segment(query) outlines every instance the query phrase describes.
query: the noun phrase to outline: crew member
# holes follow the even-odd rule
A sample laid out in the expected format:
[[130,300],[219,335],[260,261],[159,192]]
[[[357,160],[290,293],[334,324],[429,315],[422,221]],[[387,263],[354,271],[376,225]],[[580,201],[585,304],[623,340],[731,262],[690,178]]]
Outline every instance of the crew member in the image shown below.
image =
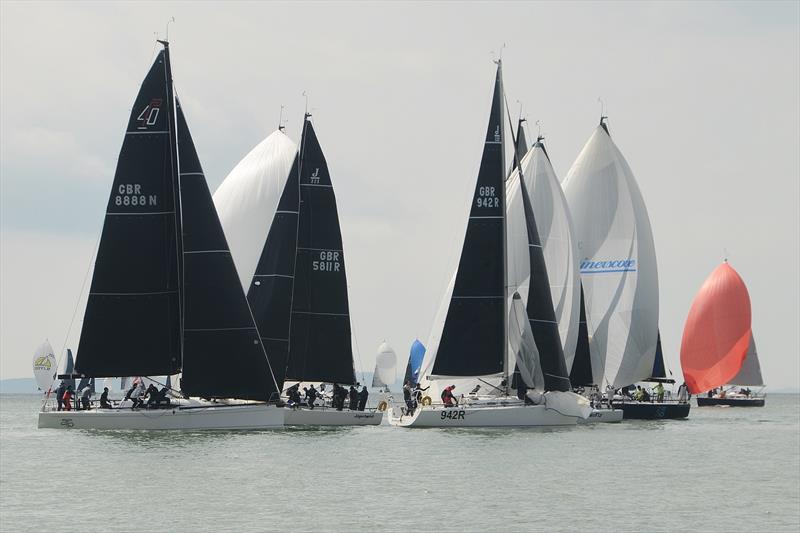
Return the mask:
[[105,409],[109,409],[113,408],[108,399],[109,390],[108,387],[104,387],[104,390],[100,398],[100,407]]
[[361,391],[358,394],[358,406],[357,404],[358,411],[364,411],[366,406],[369,394],[366,386],[363,386]]
[[449,407],[458,406],[458,402],[452,391],[455,389],[455,384],[445,388],[441,394],[441,398],[443,402],[445,407]]

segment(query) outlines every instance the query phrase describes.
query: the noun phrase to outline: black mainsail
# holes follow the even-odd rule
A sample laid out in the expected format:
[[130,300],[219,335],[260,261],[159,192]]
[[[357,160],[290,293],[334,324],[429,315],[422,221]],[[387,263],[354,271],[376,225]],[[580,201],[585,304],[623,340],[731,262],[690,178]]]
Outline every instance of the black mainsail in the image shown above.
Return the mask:
[[143,82],[134,104],[119,157],[97,254],[79,345],[76,372],[97,377],[174,374],[181,368],[180,246],[181,226],[177,199],[178,183],[174,123],[171,101],[172,95],[168,48],[160,52]]
[[346,383],[355,383],[347,286],[342,240],[335,195],[326,161],[309,116],[306,114],[300,148],[299,181],[299,210],[294,284],[292,297],[289,356],[286,373],[287,378],[300,381],[320,381]]
[[506,345],[505,232],[505,165],[504,156],[502,67],[498,61],[492,104],[482,157],[456,278],[433,368],[433,374],[443,376],[475,376],[497,374],[505,371]]
[[655,356],[653,369],[651,373],[651,378],[662,379],[667,379],[665,364],[664,363],[662,347],[660,335],[660,329],[657,336],[656,352]]
[[590,353],[584,298],[583,288],[581,283],[579,326],[575,355],[572,368],[570,374],[570,381],[573,387],[588,386],[593,385],[593,378]]
[[266,354],[245,296],[185,119],[180,104],[176,100],[181,196],[184,234],[183,243],[184,271],[184,352],[181,388],[185,394],[210,398],[237,398],[255,400],[269,400],[277,390]]
[[342,240],[335,195],[326,161],[309,116],[306,115],[298,154],[283,191],[248,293],[248,297],[262,340],[270,356],[279,384],[286,380],[324,382],[355,383],[346,275]]

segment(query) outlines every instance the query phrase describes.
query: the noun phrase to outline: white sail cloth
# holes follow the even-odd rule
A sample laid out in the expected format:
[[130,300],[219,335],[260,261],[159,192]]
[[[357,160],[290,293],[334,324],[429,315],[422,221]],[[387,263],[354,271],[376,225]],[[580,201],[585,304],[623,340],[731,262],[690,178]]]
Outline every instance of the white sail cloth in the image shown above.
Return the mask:
[[[521,160],[523,175],[535,217],[548,275],[552,299],[567,368],[570,372],[574,359],[579,327],[580,305],[580,279],[572,219],[564,193],[542,144],[538,142]],[[509,215],[508,220],[509,232],[509,257],[514,256],[514,261],[509,260],[509,280],[524,276],[529,276],[529,269],[524,214],[520,216],[522,206],[517,170],[508,181]],[[520,292],[527,305],[527,290]],[[527,286],[527,281],[519,283]]]
[[515,293],[513,297],[509,317],[509,340],[511,351],[515,358],[515,362],[521,378],[527,387],[543,390],[545,385],[539,357],[539,352],[531,328],[526,308],[519,294]]
[[246,294],[252,280],[297,150],[297,145],[278,129],[250,151],[231,171],[216,191],[213,197],[217,212],[225,234],[243,287]]
[[376,359],[376,363],[372,383],[372,387],[386,387],[396,382],[396,371],[397,359],[396,354],[389,344],[384,341],[379,347]]
[[564,181],[564,188],[574,223],[590,340],[591,359],[594,382],[602,387],[610,383],[617,388],[648,378],[654,363],[658,331],[658,275],[652,231],[643,198],[629,166],[602,124],[595,131],[581,152]]
[[739,371],[735,377],[729,383],[733,385],[763,387],[764,384],[757,353],[756,345],[753,337],[751,333],[749,346],[745,358]]
[[34,353],[33,360],[33,373],[39,390],[46,391],[50,389],[57,377],[57,361],[53,349],[48,340],[46,340],[37,347]]

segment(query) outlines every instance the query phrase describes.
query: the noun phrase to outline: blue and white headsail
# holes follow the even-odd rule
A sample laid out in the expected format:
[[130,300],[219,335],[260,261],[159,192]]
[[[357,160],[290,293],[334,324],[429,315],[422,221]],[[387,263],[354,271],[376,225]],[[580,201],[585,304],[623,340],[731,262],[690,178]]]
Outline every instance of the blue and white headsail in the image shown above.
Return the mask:
[[643,198],[630,167],[610,136],[606,124],[601,122],[579,155],[564,181],[564,189],[573,219],[579,257],[580,272],[584,290],[594,384],[622,387],[649,377],[653,367],[657,344],[659,305],[657,265],[651,226]]

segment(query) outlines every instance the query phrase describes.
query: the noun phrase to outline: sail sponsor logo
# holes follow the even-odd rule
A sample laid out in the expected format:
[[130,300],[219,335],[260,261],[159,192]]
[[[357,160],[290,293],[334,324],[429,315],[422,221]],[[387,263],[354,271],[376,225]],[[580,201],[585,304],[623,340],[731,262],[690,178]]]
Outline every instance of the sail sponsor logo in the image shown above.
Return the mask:
[[309,176],[309,179],[311,184],[319,184],[320,182],[319,168],[315,168],[314,172]]
[[580,273],[585,274],[610,273],[621,272],[636,272],[637,268],[636,264],[636,260],[632,259],[611,260],[601,261],[593,261],[586,259],[581,262],[580,267]]
[[496,188],[492,186],[480,186],[478,189],[478,195],[476,198],[476,205],[480,208],[490,208],[499,207],[499,199],[496,194]]
[[37,357],[34,362],[34,370],[47,370],[49,371],[52,367],[52,363],[51,358],[54,359],[54,355],[48,355]]
[[146,195],[142,193],[142,188],[140,184],[129,184],[120,184],[117,189],[114,202],[116,206],[157,206],[158,202],[156,194]]
[[163,100],[159,98],[153,98],[137,117],[137,130],[146,130],[148,127],[156,124],[160,111]]
[[329,272],[340,272],[341,268],[340,257],[341,255],[339,251],[324,250],[319,252],[317,259],[312,261],[312,268],[314,271]]

